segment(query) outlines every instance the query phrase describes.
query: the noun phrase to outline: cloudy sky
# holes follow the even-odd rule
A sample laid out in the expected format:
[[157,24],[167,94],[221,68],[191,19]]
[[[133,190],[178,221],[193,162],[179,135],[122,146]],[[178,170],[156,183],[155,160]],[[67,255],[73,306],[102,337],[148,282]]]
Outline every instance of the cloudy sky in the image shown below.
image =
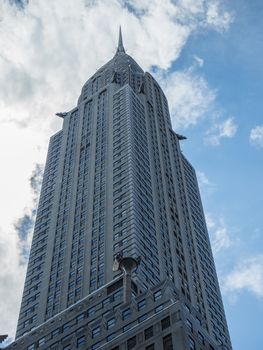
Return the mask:
[[263,192],[263,114],[262,107],[263,73],[262,63],[263,49],[263,2],[259,0],[60,0],[0,0],[0,209],[0,333],[7,333],[13,338],[18,316],[35,211],[49,137],[61,127],[61,120],[54,116],[56,112],[66,111],[74,107],[83,84],[98,68],[112,57],[116,48],[118,25],[122,25],[126,50],[144,69],[154,74],[167,94],[174,130],[186,136],[187,140],[182,143],[183,152],[196,168],[224,301],[233,346],[235,350],[262,350],[263,278],[263,216],[262,212]]

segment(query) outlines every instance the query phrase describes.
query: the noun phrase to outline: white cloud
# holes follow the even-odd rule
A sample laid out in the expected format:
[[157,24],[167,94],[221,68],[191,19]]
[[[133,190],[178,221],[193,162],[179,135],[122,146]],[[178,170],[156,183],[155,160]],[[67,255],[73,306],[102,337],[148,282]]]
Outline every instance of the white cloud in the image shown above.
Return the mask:
[[[31,179],[25,179],[27,185],[28,191],[26,191],[26,186],[22,186],[21,191],[16,184],[11,184],[12,177],[10,173],[9,181],[3,184],[1,190],[7,201],[6,206],[1,207],[1,211],[3,215],[1,218],[0,233],[0,259],[1,263],[0,276],[0,302],[0,308],[1,312],[0,327],[3,334],[9,334],[13,337],[16,326],[22,295],[22,288],[24,281],[26,270],[26,265],[28,257],[28,252],[31,244],[32,232],[32,225],[34,218],[31,211],[35,208],[38,197],[38,190],[37,186],[39,181],[39,169],[38,174],[33,173]],[[16,191],[17,203],[12,204],[5,191],[12,197],[12,191]],[[20,173],[23,179],[23,167],[17,164]],[[23,156],[20,161],[23,162]],[[15,212],[11,212],[13,208]],[[10,338],[6,343],[10,342]],[[30,185],[29,180],[32,180]]]
[[200,68],[201,67],[204,65],[204,60],[200,57],[196,55],[194,55],[194,58]]
[[205,139],[206,143],[210,144],[214,146],[220,145],[221,139],[224,138],[230,138],[234,137],[237,131],[237,126],[234,121],[234,118],[228,118],[222,122],[216,123],[213,127],[208,130],[207,135]]
[[[56,112],[68,110],[75,106],[82,85],[99,67],[113,56],[115,50],[119,23],[122,24],[126,50],[147,70],[153,65],[161,69],[168,69],[181,52],[190,35],[201,28],[221,30],[223,21],[227,28],[227,15],[218,5],[211,16],[211,6],[215,0],[180,0],[176,4],[171,0],[162,1],[158,0],[131,1],[111,0],[92,1],[76,0],[41,0],[29,1],[22,12],[8,0],[3,0],[0,4],[0,129],[1,165],[0,194],[1,217],[0,239],[1,245],[0,300],[0,330],[13,336],[20,302],[25,270],[25,266],[20,264],[21,245],[14,226],[18,219],[30,212],[34,203],[28,180],[36,163],[44,163],[49,136],[60,127],[61,120],[53,116]],[[178,98],[169,90],[172,108],[176,116],[178,125],[192,125],[201,119],[201,114],[208,109],[215,96],[204,79],[188,71],[169,76],[168,82],[182,84],[177,88]],[[156,26],[162,24],[161,30],[156,30]],[[230,14],[228,20],[231,23]]]
[[239,292],[243,290],[246,290],[254,294],[259,297],[263,297],[263,255],[258,255],[258,256],[251,258],[245,260],[237,265],[222,281],[222,285],[224,293],[234,293]]
[[207,176],[204,172],[198,171],[197,170],[197,174],[198,182],[203,185],[210,185],[210,182]]
[[213,250],[214,254],[216,254],[229,248],[233,245],[233,241],[231,237],[228,229],[223,218],[221,218],[218,220],[214,219],[214,217],[210,214],[206,214],[206,221],[208,229],[210,233],[212,250]]
[[19,239],[12,227],[8,230],[4,230],[0,227],[0,256],[1,260],[0,279],[1,286],[0,291],[0,300],[1,316],[0,325],[2,334],[11,334],[13,337],[18,315],[18,311],[20,306],[22,295],[22,287],[25,276],[26,266],[20,264],[19,243]]
[[204,9],[206,1],[202,0],[179,0],[178,3],[179,3],[181,8],[181,12],[183,12],[183,11],[191,13],[193,15],[201,14],[204,12],[205,8]]
[[259,125],[254,128],[251,129],[250,134],[250,140],[251,144],[252,144],[259,147],[263,147],[263,125]]
[[227,230],[226,227],[222,225],[221,227],[218,227],[214,233],[214,238],[213,236],[212,244],[213,250],[215,254],[222,250],[222,249],[226,249],[230,247],[232,243],[231,244],[231,240]]
[[208,24],[212,26],[217,28],[217,30],[222,31],[224,31],[228,29],[230,24],[233,22],[234,18],[233,14],[228,12],[229,11],[224,11],[220,10],[221,3],[220,2],[215,0],[208,3],[207,12],[207,18],[206,20]]
[[205,217],[208,230],[210,230],[214,228],[216,224],[214,219],[213,218],[211,214],[207,213],[206,212]]
[[205,195],[209,195],[213,193],[216,189],[217,188],[216,184],[212,183],[209,179],[205,173],[199,170],[197,170],[196,173],[201,194],[205,196]]
[[187,70],[173,73],[168,75],[163,72],[159,72],[157,79],[164,90],[169,103],[171,118],[173,126],[175,129],[188,127],[195,124],[206,117],[209,111],[212,111],[216,95],[215,91],[210,88],[206,80],[194,72],[191,68]]

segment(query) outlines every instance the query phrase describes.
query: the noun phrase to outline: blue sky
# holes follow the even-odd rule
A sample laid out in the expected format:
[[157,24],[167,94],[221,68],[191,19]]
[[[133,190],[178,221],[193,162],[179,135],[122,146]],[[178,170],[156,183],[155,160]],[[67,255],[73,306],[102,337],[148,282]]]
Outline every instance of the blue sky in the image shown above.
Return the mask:
[[173,127],[177,132],[187,136],[187,140],[181,142],[183,152],[196,168],[223,297],[229,328],[234,350],[262,349],[263,279],[263,217],[262,213],[263,189],[262,179],[263,122],[262,107],[263,75],[262,61],[263,49],[263,5],[262,1],[232,0],[139,0],[103,0],[97,1],[71,0],[39,0],[17,7],[14,2],[3,0],[0,4],[0,142],[2,171],[0,175],[0,205],[1,209],[0,232],[0,301],[0,314],[4,315],[0,321],[1,331],[13,337],[20,304],[28,251],[30,244],[41,170],[45,160],[49,137],[61,127],[61,121],[53,114],[74,108],[84,82],[103,64],[111,58],[115,50],[119,23],[122,24],[125,49],[142,67],[154,74],[166,93],[169,102]]
[[225,309],[234,349],[261,349],[263,337],[262,319],[263,311],[262,286],[263,219],[262,211],[263,203],[263,185],[262,181],[263,161],[262,144],[255,146],[249,141],[249,135],[252,128],[263,124],[262,107],[263,75],[262,57],[263,49],[263,32],[262,27],[263,5],[261,1],[247,1],[237,0],[230,3],[228,8],[234,12],[234,20],[227,32],[220,34],[213,32],[192,37],[185,47],[179,60],[174,65],[174,69],[180,69],[188,62],[192,55],[197,55],[203,59],[202,73],[206,78],[210,86],[217,90],[216,104],[224,114],[233,116],[238,126],[237,132],[233,138],[226,140],[216,147],[205,145],[202,141],[202,135],[208,126],[204,123],[184,131],[189,139],[183,143],[183,151],[189,157],[196,168],[205,173],[211,183],[207,188],[201,185],[203,204],[206,212],[217,218],[222,217],[227,228],[227,232],[232,242],[227,249],[222,248],[215,256],[219,277],[222,281],[227,274],[238,265],[250,259],[255,259],[259,265],[258,270],[249,270],[248,279],[259,278],[260,290],[257,294],[254,288],[243,282],[239,289],[237,281],[233,282],[233,291],[223,291]]

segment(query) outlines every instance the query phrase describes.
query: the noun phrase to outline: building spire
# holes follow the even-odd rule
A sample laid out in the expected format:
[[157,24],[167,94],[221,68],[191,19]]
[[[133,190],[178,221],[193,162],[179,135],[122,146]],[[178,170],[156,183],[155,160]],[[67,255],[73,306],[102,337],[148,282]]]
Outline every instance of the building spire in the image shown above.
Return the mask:
[[121,25],[119,29],[119,34],[118,45],[116,54],[121,53],[125,53],[125,50],[123,44],[122,36]]

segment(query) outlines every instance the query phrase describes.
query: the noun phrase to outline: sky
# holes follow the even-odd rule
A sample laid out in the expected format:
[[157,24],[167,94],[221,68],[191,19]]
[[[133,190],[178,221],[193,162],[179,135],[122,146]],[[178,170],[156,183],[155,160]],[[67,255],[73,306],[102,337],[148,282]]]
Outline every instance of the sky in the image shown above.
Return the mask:
[[0,333],[10,335],[9,342],[14,337],[22,293],[36,209],[47,150],[49,137],[61,128],[61,119],[54,114],[74,108],[83,85],[88,78],[114,55],[117,43],[118,28],[121,23],[126,51],[146,70],[152,73],[161,85],[168,99],[173,127],[175,131],[186,136],[187,140],[181,142],[182,150],[196,169],[232,342],[234,350],[262,350],[263,332],[262,320],[263,310],[263,217],[262,213],[263,189],[263,116],[262,107],[263,75],[262,61],[263,51],[263,2],[259,0],[130,0],[36,0],[32,1],[0,0],[0,252]]

